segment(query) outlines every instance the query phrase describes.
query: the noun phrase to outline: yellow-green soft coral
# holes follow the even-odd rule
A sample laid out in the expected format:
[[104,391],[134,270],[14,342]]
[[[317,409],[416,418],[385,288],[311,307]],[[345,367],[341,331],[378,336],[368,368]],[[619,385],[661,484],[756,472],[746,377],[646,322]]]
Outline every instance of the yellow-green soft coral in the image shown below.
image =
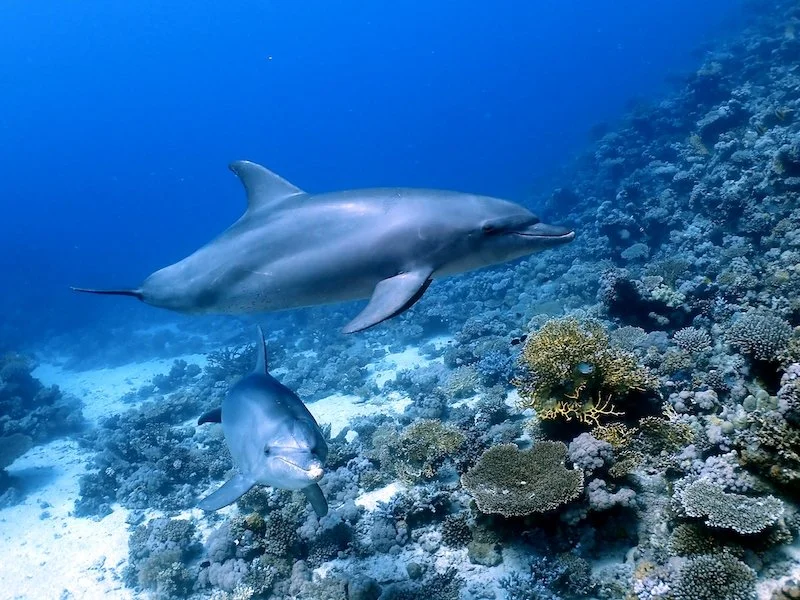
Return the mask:
[[433,479],[444,462],[458,451],[465,441],[465,437],[459,430],[435,420],[423,419],[413,423],[401,431],[399,435],[391,428],[379,429],[373,437],[373,445],[376,449],[376,457],[382,468],[389,470],[402,480],[413,482]]
[[695,433],[686,423],[650,416],[640,420],[636,428],[622,423],[613,423],[596,427],[592,431],[592,435],[596,438],[610,443],[613,449],[614,463],[608,471],[613,478],[624,477],[645,463],[660,470],[674,466],[678,452],[695,441]]
[[525,372],[514,382],[518,389],[522,407],[535,409],[539,418],[546,420],[559,419],[576,420],[589,424],[598,425],[603,417],[624,414],[616,409],[615,403],[635,391],[655,390],[659,381],[648,369],[640,365],[634,354],[611,345],[605,328],[599,322],[568,317],[549,320],[537,331],[527,338],[520,360]]

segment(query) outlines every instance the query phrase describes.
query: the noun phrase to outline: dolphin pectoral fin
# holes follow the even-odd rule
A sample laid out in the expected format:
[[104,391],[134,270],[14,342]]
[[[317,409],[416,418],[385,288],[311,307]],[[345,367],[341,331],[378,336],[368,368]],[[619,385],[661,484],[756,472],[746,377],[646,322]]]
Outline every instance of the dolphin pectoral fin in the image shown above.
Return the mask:
[[315,483],[307,487],[302,490],[315,512],[319,518],[324,517],[328,512],[328,505],[323,493],[319,485]]
[[143,302],[143,295],[141,291],[136,289],[105,289],[83,288],[71,286],[70,290],[81,293],[87,293],[101,295],[121,295],[134,297]]
[[431,283],[430,277],[434,269],[422,269],[402,274],[383,280],[378,283],[368,304],[358,315],[343,328],[343,333],[351,333],[363,330],[404,312],[420,299]]
[[254,482],[237,473],[217,490],[204,498],[198,503],[198,507],[205,511],[215,511],[231,504],[253,487]]
[[284,179],[260,165],[249,161],[240,160],[230,164],[229,169],[237,175],[245,188],[248,204],[248,213],[258,210],[264,207],[273,207],[290,197],[304,194],[304,192]]
[[256,367],[255,365],[254,373],[263,375],[268,373],[268,363],[266,343],[262,328],[259,325],[257,328],[258,332],[257,349],[256,347],[257,356]]
[[197,424],[200,425],[206,423],[221,423],[221,408],[215,408],[203,414],[198,420]]

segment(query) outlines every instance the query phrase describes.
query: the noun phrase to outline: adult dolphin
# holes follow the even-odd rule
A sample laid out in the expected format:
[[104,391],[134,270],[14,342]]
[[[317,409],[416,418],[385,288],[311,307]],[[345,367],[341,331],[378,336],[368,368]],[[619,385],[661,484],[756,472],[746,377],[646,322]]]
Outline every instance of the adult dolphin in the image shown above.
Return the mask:
[[323,517],[328,511],[327,502],[317,482],[322,478],[328,447],[316,421],[297,395],[274,378],[268,373],[266,346],[260,326],[258,330],[257,359],[254,371],[233,385],[223,400],[221,407],[210,411],[199,418],[198,423],[221,422],[225,440],[237,471],[223,486],[200,501],[197,506],[207,511],[217,510],[234,502],[256,484],[291,490],[302,490],[318,516]]
[[105,290],[72,288],[81,292],[134,296],[145,303],[185,313],[254,313],[368,298],[367,307],[342,329],[346,333],[358,332],[410,309],[434,279],[508,261],[573,240],[574,232],[562,227],[544,224],[530,210],[509,201],[489,197],[448,191],[406,188],[379,188],[309,195],[259,164],[239,160],[229,166],[245,186],[249,206],[243,216],[217,238],[182,260],[152,273],[138,288]]

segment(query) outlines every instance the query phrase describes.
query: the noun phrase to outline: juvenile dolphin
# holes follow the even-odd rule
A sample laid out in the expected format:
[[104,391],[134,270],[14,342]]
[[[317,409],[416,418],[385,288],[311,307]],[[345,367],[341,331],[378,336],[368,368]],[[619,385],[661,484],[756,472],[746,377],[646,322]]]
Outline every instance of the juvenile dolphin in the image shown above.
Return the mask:
[[229,165],[245,187],[249,207],[241,218],[218,237],[181,261],[154,272],[136,289],[99,290],[73,287],[80,292],[133,296],[151,305],[186,313],[254,313],[368,298],[369,304],[342,330],[347,334],[368,328],[409,309],[423,294],[433,279],[504,262],[573,240],[574,232],[562,227],[544,224],[528,209],[506,200],[449,191],[405,188],[365,189],[310,195],[258,164],[240,160]]
[[206,511],[217,510],[234,502],[256,484],[267,485],[282,489],[303,491],[318,516],[323,517],[328,511],[327,502],[317,482],[321,479],[328,452],[327,444],[314,418],[296,394],[280,383],[268,373],[266,347],[262,331],[259,326],[258,356],[255,370],[232,386],[219,408],[202,415],[197,423],[221,422],[225,440],[238,472],[217,490],[200,501],[197,506]]

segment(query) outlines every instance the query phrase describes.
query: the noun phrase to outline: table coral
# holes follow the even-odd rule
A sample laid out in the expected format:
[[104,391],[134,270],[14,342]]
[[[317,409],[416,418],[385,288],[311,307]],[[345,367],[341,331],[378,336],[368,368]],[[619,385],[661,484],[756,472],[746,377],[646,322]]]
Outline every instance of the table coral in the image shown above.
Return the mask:
[[583,473],[579,470],[566,468],[567,446],[560,442],[542,441],[527,450],[519,450],[514,444],[502,444],[491,448],[483,454],[476,465],[461,477],[462,484],[474,498],[480,511],[486,513],[499,513],[506,517],[526,515],[550,511],[576,498],[583,491]]

